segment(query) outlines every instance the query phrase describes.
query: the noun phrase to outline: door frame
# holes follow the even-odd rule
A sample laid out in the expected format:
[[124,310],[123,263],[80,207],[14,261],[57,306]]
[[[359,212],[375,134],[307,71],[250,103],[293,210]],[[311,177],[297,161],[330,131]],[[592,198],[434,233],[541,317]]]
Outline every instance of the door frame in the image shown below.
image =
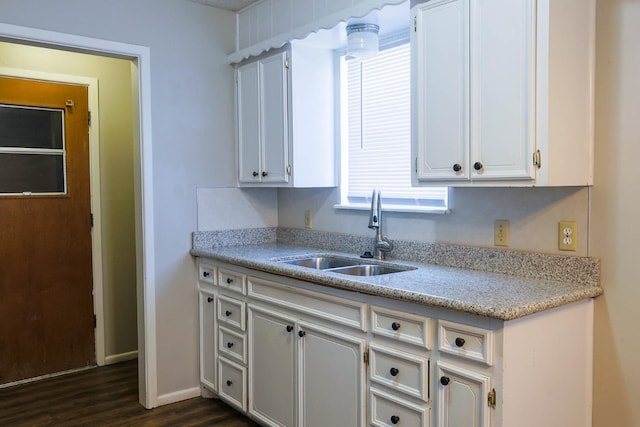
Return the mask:
[[[133,98],[138,101],[138,109],[134,108],[134,130],[137,123],[139,127],[134,134],[134,181],[137,289],[138,370],[139,402],[148,409],[158,406],[157,391],[157,368],[155,306],[155,278],[153,193],[152,152],[150,53],[149,47],[105,40],[57,32],[0,23],[0,40],[21,44],[31,44],[58,49],[77,51],[89,54],[123,57],[132,61]],[[133,72],[137,73],[137,81],[134,77]]]

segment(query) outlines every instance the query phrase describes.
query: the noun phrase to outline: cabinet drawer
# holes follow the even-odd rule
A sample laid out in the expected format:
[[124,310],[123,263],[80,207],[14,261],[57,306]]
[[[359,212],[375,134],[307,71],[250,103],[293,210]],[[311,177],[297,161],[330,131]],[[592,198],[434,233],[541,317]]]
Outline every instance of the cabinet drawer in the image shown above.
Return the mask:
[[329,320],[336,323],[352,327],[362,331],[366,331],[365,315],[366,311],[365,304],[358,302],[302,289],[292,289],[288,286],[250,276],[249,281],[249,297],[271,303],[290,310],[296,310],[315,317]]
[[371,425],[381,427],[388,427],[394,425],[400,427],[428,427],[429,423],[428,411],[425,405],[416,405],[393,395],[371,388],[370,391],[370,417]]
[[422,400],[426,402],[428,399],[428,366],[427,359],[419,357],[406,353],[395,350],[371,344],[370,349],[370,374],[371,380]]
[[217,317],[220,322],[227,325],[232,326],[243,331],[246,329],[246,303],[226,296],[220,295],[217,300],[218,304]]
[[233,359],[241,363],[246,364],[247,355],[246,354],[246,341],[245,334],[235,332],[220,326],[218,329],[219,331],[218,347],[219,353],[230,359]]
[[464,358],[481,362],[491,366],[493,362],[492,358],[493,354],[493,332],[485,329],[469,326],[447,321],[439,320],[439,330],[438,349],[442,352],[455,355]]
[[246,295],[246,276],[240,273],[230,270],[220,268],[218,271],[218,285],[222,288],[228,289]]
[[430,324],[431,320],[428,318],[378,307],[371,307],[371,313],[372,331],[375,334],[429,349],[430,347]]
[[215,279],[216,267],[212,265],[204,263],[199,263],[199,278],[200,282],[206,283],[210,284],[215,285]]
[[219,376],[218,391],[219,397],[244,412],[247,410],[246,387],[246,380],[247,372],[245,368],[220,356],[218,360],[218,368]]

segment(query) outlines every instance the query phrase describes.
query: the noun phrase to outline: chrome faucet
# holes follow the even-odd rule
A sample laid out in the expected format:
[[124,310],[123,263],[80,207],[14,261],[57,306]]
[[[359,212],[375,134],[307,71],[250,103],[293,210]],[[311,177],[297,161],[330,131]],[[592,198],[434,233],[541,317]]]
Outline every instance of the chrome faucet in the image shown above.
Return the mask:
[[393,248],[392,242],[382,234],[381,217],[381,194],[379,189],[375,188],[373,191],[371,205],[371,209],[368,227],[372,229],[376,229],[376,233],[373,244],[373,257],[380,260],[384,260],[385,253],[390,252]]

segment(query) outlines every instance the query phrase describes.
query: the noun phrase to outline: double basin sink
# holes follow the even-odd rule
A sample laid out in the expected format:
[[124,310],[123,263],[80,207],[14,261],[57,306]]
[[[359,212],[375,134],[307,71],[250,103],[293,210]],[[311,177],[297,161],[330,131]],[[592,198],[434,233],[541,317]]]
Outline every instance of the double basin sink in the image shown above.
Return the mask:
[[412,270],[416,269],[413,267],[381,264],[368,262],[364,260],[337,256],[307,256],[299,258],[279,261],[282,263],[299,266],[313,269],[333,272],[347,275],[358,276],[375,276]]

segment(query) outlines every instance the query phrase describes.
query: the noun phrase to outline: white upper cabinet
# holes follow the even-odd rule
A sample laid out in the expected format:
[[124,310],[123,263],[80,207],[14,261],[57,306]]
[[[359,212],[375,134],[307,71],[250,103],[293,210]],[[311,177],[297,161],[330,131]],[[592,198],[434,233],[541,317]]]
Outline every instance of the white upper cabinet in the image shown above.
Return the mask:
[[252,60],[239,66],[237,70],[237,126],[238,148],[238,181],[240,186],[321,187],[331,187],[336,185],[334,119],[333,58],[329,50],[293,44],[272,54]]
[[592,184],[593,163],[593,102],[594,0],[568,0],[551,4],[551,0],[432,0],[412,8],[412,91],[413,185],[555,186]]

